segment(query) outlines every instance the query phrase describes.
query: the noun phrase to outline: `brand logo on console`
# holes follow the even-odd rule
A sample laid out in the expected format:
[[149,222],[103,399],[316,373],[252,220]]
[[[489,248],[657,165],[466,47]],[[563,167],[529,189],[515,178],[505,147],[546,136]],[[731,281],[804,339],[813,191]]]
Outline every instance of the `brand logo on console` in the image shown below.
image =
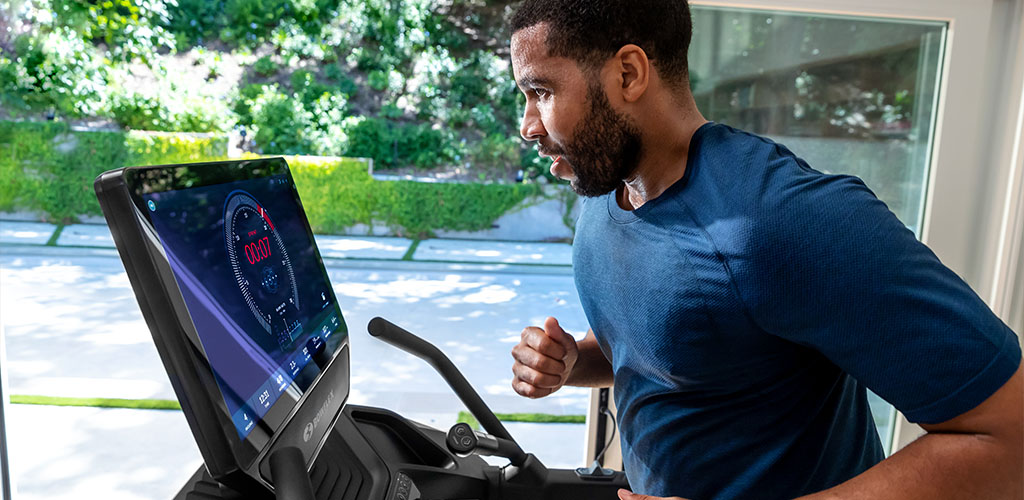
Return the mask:
[[312,437],[314,430],[318,427],[320,422],[327,413],[328,407],[334,398],[334,393],[332,389],[329,393],[325,401],[311,422],[308,422],[304,429],[303,436],[304,442],[308,442]]

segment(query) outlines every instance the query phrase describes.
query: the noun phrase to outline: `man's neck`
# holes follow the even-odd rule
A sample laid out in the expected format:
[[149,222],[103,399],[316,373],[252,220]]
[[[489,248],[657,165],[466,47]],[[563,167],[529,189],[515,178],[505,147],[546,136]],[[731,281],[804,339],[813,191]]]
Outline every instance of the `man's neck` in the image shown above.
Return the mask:
[[637,169],[632,177],[625,179],[623,185],[616,193],[619,206],[626,210],[633,210],[658,197],[683,177],[688,159],[690,142],[697,129],[707,121],[692,102],[691,98],[690,104],[682,107],[670,107],[668,113],[653,113],[648,121],[651,125],[646,128],[641,156]]

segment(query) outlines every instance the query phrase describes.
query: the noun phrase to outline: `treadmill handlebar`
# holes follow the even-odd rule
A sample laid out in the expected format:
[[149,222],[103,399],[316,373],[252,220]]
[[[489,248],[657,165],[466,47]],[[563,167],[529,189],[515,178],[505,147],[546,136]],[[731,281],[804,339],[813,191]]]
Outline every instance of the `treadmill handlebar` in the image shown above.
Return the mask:
[[464,457],[473,454],[498,456],[508,458],[513,466],[521,467],[528,458],[514,442],[479,432],[473,430],[469,423],[461,422],[455,424],[448,432],[446,436],[446,444],[449,450],[456,455]]
[[298,447],[288,446],[273,451],[270,456],[271,478],[274,484],[275,500],[315,500],[314,492],[302,452]]
[[367,324],[370,335],[422,359],[431,365],[441,375],[467,408],[487,432],[487,433],[510,442],[517,454],[524,453],[518,444],[447,356],[435,346],[398,326],[380,317],[375,317]]

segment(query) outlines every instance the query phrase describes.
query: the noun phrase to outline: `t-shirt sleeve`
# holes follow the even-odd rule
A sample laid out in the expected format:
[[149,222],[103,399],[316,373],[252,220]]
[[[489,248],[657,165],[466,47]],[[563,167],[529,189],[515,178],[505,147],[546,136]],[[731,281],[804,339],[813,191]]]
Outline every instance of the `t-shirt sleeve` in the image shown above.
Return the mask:
[[800,164],[794,167],[795,174],[767,180],[746,258],[731,262],[737,289],[755,322],[769,333],[815,349],[917,423],[940,423],[973,409],[1003,385],[1016,370],[1022,357],[1018,338],[959,276],[950,270],[856,177],[822,175]]

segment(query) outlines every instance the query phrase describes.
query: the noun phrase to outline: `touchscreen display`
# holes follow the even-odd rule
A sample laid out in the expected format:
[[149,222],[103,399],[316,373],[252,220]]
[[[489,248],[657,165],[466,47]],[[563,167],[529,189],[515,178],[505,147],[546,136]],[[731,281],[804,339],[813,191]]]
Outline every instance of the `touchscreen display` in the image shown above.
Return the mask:
[[282,398],[287,391],[305,391],[337,350],[347,331],[287,173],[265,177],[198,187],[142,194],[143,202],[167,256],[202,345],[239,435],[242,440],[258,426],[267,424],[262,419],[279,399],[294,405],[299,396]]

